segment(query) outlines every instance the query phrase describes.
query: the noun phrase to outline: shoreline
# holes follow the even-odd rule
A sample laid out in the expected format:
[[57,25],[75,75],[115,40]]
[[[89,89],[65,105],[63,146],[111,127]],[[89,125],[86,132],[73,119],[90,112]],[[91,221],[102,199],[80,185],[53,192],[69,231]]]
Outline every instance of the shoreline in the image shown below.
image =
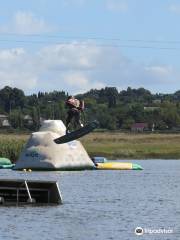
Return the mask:
[[[108,159],[119,160],[180,160],[180,134],[155,134],[151,133],[145,134],[146,133],[138,134],[127,133],[111,132],[94,132],[88,135],[87,135],[80,139],[79,139],[85,148],[88,153],[91,157],[96,156],[102,156]],[[21,151],[23,147],[26,143],[30,135],[28,134],[0,134],[0,157],[5,157],[11,159],[12,162],[16,162]]]

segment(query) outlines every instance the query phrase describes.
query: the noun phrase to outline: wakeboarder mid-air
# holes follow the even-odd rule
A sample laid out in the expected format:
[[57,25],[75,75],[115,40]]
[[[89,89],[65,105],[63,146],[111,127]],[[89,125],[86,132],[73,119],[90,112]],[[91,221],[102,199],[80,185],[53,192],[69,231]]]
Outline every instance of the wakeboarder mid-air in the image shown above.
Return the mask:
[[[68,108],[66,122],[66,135],[60,137],[54,140],[54,142],[58,144],[62,144],[79,138],[89,133],[99,126],[97,121],[94,121],[88,124],[84,125],[81,120],[81,115],[84,110],[85,107],[84,102],[83,100],[79,100],[77,99],[73,96],[69,96],[66,101],[65,103]],[[71,124],[74,119],[75,127],[75,128],[79,128],[77,130],[73,130],[71,133],[69,129]]]

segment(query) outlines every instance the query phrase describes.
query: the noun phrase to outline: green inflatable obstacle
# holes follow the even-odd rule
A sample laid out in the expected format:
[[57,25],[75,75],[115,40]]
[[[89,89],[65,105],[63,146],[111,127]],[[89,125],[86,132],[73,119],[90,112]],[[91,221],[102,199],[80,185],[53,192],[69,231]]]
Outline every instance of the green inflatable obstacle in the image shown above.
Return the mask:
[[12,164],[10,160],[6,158],[0,158],[0,166],[3,165],[8,165]]
[[11,164],[7,165],[0,165],[0,169],[11,169],[16,165],[14,164]]
[[12,169],[13,168],[15,164],[12,164],[10,160],[6,158],[0,158],[0,169]]
[[133,163],[132,165],[132,169],[135,170],[142,170],[144,169],[140,166],[142,165],[136,164]]

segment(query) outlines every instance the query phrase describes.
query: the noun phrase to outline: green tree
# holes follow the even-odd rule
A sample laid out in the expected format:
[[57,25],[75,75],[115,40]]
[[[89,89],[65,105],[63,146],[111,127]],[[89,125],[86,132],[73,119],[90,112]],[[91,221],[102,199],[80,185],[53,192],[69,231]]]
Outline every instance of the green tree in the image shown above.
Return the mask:
[[19,89],[15,88],[12,88],[7,86],[0,90],[0,104],[3,108],[5,112],[10,113],[12,109],[19,108],[23,109],[25,101],[25,96],[23,91]]
[[12,110],[9,116],[9,120],[12,127],[16,129],[18,128],[20,128],[18,129],[23,128],[23,116],[21,110]]

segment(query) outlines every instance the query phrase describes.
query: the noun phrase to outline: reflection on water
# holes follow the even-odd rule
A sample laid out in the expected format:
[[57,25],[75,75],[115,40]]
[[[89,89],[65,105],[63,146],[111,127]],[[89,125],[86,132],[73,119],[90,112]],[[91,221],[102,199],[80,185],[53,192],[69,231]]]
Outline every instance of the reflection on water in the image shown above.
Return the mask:
[[130,239],[140,239],[134,233],[135,227],[150,228],[169,228],[173,229],[174,233],[166,236],[161,235],[155,236],[144,235],[142,239],[180,239],[180,161],[172,160],[148,160],[144,161],[135,161],[144,167],[144,171],[91,171],[69,172],[35,172],[29,173],[17,172],[9,170],[1,170],[0,178],[20,178],[48,180],[58,180],[63,197],[63,205],[48,207],[1,207],[0,212],[1,228],[0,239],[7,240],[17,239],[28,240],[51,240],[62,239],[83,240]]

